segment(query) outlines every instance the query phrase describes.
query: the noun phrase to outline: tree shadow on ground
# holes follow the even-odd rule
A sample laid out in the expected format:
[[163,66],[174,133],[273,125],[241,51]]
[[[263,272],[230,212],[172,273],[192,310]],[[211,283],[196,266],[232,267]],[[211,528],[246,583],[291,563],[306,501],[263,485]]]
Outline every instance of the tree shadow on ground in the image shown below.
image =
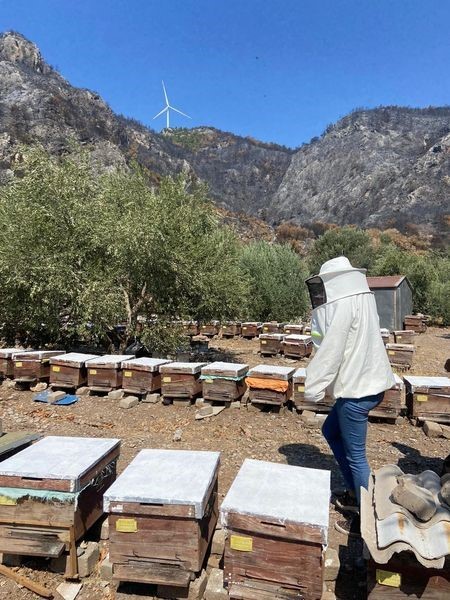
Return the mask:
[[286,460],[289,465],[318,469],[323,469],[331,471],[331,488],[334,490],[345,487],[344,482],[337,463],[332,455],[323,453],[319,448],[311,444],[294,443],[281,446],[278,451],[286,457]]
[[417,474],[425,470],[430,470],[434,471],[440,475],[443,469],[445,456],[439,457],[431,457],[423,456],[418,450],[400,442],[392,442],[392,446],[404,454],[404,456],[399,458],[397,462],[398,466],[406,473]]

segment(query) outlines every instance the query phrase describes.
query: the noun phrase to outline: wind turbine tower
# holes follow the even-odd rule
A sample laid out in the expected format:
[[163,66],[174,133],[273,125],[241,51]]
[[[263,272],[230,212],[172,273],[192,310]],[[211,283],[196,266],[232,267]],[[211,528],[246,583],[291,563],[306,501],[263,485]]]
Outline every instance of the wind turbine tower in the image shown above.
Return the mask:
[[185,113],[177,109],[170,105],[164,81],[162,81],[162,85],[165,99],[165,106],[158,114],[153,117],[153,120],[166,113],[166,128],[170,130],[170,109],[190,119],[192,118]]

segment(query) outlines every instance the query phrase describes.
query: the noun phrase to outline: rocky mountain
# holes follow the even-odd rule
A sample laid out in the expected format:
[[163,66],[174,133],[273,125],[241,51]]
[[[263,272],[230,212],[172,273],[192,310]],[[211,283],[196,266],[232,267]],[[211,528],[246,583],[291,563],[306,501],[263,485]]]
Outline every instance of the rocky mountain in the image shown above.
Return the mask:
[[54,154],[70,151],[74,142],[88,146],[99,168],[106,169],[126,164],[133,159],[146,166],[153,175],[156,184],[162,176],[183,171],[208,183],[212,198],[223,211],[264,218],[272,225],[288,220],[304,226],[316,222],[404,228],[413,223],[439,232],[445,227],[450,187],[450,108],[409,109],[393,107],[356,111],[329,127],[323,135],[295,151],[284,147],[234,135],[209,127],[171,130],[158,134],[136,121],[114,113],[97,93],[71,86],[58,72],[44,61],[37,46],[14,31],[0,35],[0,180],[11,176],[10,165],[17,144],[40,143]]
[[368,227],[395,227],[403,231],[410,223],[441,232],[447,227],[450,208],[450,107],[421,109],[412,109],[396,107],[384,107],[371,110],[355,111],[327,129],[323,136],[302,147],[294,156],[268,209],[268,217],[272,220],[290,220],[304,224],[319,221],[341,224],[354,223]]

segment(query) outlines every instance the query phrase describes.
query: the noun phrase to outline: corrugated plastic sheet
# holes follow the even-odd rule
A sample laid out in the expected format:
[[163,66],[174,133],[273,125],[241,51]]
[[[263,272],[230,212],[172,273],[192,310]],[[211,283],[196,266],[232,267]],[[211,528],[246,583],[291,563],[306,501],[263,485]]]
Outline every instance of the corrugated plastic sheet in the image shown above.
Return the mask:
[[[419,562],[427,568],[443,568],[446,555],[450,555],[450,511],[441,504],[436,514],[428,523],[419,522],[411,513],[390,500],[390,495],[397,482],[397,477],[403,475],[403,471],[394,465],[389,465],[377,471],[370,479],[368,493],[363,490],[361,504],[361,529],[365,543],[373,559],[380,564],[384,564],[396,553],[406,550],[413,552]],[[435,499],[439,502],[438,494],[439,478],[435,473],[427,471],[421,474],[423,481],[427,480],[427,488],[435,494]]]

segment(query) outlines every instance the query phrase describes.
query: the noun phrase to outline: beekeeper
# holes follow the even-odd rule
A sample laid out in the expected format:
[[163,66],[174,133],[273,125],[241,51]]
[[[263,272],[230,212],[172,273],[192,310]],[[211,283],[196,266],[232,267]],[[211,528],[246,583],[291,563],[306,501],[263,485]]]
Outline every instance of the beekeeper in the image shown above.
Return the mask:
[[[316,350],[315,355],[306,370],[305,400],[319,403],[327,391],[335,400],[334,406],[325,421],[322,430],[340,468],[348,489],[335,503],[340,509],[358,512],[361,486],[367,488],[370,471],[366,455],[366,442],[368,415],[383,399],[384,391],[392,387],[395,381],[381,336],[379,320],[374,295],[369,289],[364,270],[353,268],[348,259],[343,256],[324,262],[318,275],[306,280],[313,309],[312,313],[311,334]],[[337,530],[353,535],[358,535],[360,521],[356,518],[351,521],[341,521],[336,524]]]

